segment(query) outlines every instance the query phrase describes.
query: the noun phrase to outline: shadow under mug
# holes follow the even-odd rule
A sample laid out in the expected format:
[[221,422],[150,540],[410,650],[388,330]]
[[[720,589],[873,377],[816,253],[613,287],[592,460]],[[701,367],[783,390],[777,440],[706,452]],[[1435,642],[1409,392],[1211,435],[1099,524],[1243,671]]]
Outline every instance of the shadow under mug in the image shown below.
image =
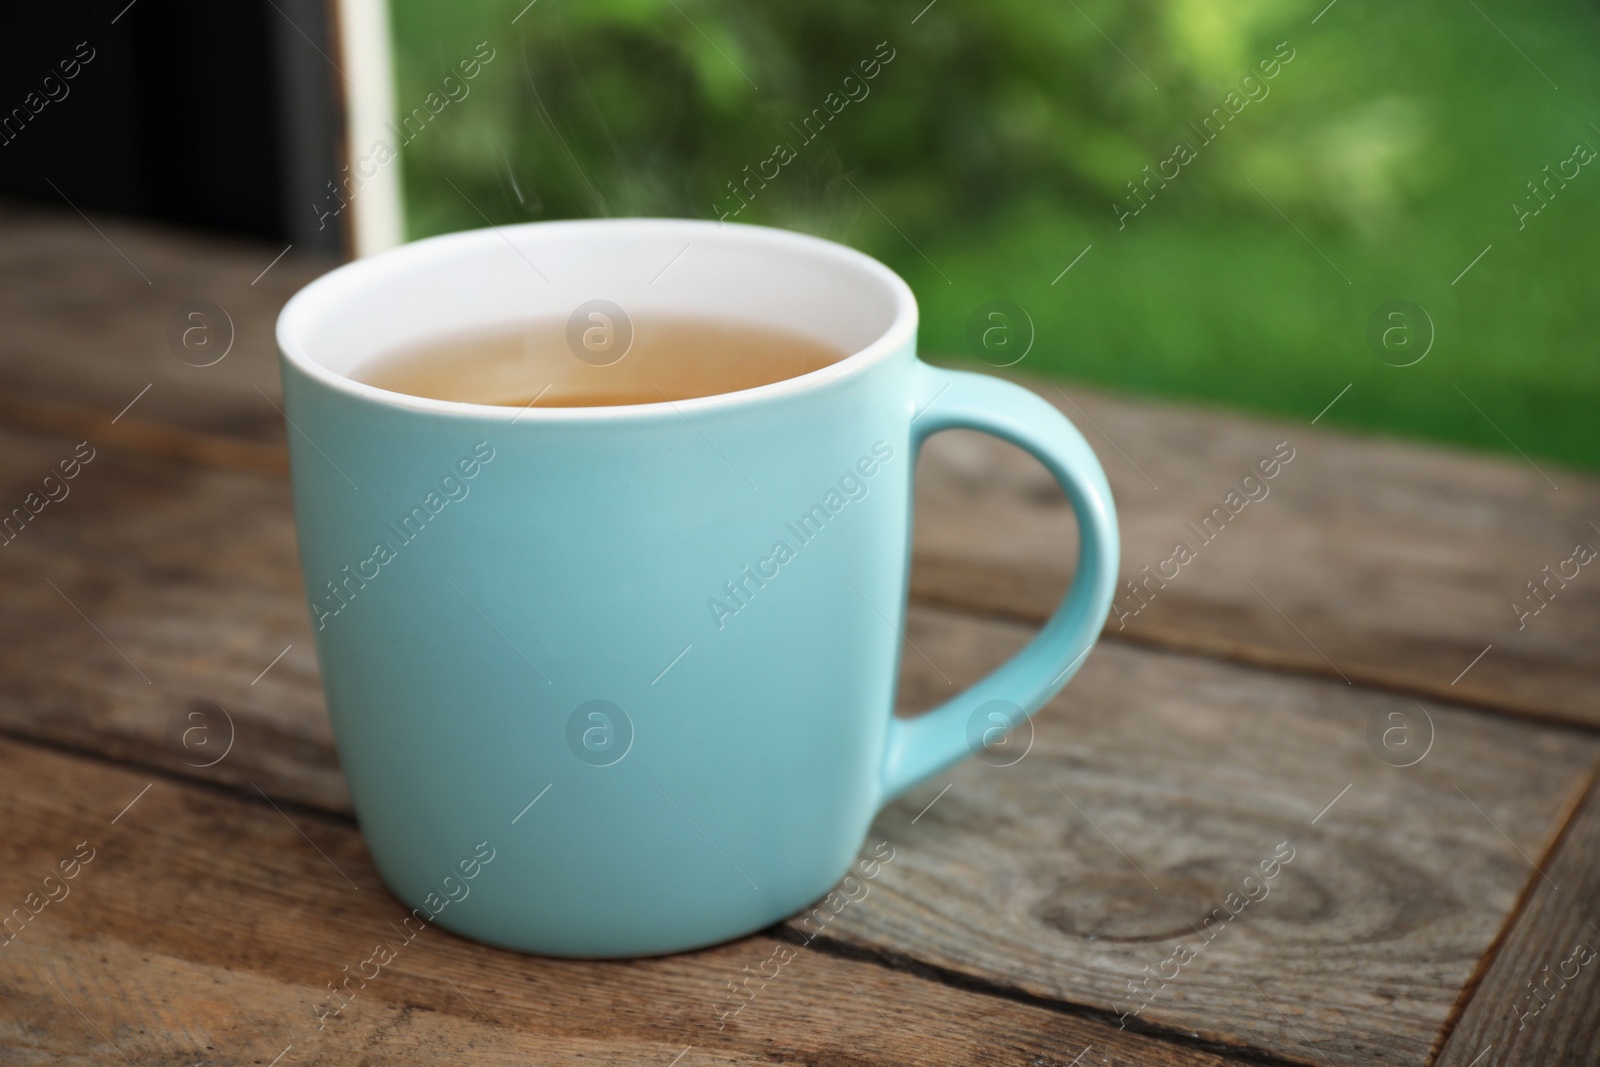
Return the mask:
[[[361,829],[381,877],[414,914],[406,928],[434,923],[483,942],[544,954],[593,957],[659,954],[713,943],[764,928],[823,896],[849,868],[876,812],[888,801],[983,746],[1059,691],[1095,642],[1114,591],[1118,550],[1112,498],[1098,462],[1077,429],[1034,393],[995,378],[934,368],[915,358],[917,307],[907,284],[879,262],[840,245],[787,231],[698,221],[618,219],[517,225],[427,239],[338,268],[295,295],[278,320],[299,549],[330,718]],[[973,687],[914,720],[892,716],[907,594],[914,458],[927,436],[952,427],[990,432],[1031,452],[1062,484],[1081,532],[1076,577],[1060,608],[1023,652]],[[675,402],[588,408],[496,407],[412,397],[357,383],[351,370],[401,346],[569,312],[599,298],[637,315],[667,313],[783,327],[855,353],[829,367],[758,388]]]

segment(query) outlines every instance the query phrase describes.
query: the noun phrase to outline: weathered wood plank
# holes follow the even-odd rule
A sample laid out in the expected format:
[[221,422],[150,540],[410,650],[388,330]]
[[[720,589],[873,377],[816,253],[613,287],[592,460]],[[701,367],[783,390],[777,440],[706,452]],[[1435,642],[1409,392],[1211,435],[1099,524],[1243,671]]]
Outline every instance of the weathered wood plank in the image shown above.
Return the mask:
[[0,395],[0,425],[38,432],[47,436],[62,436],[85,439],[147,455],[236,470],[282,475],[288,475],[288,454],[282,444],[227,435],[193,431],[165,423],[153,422],[130,416],[111,416],[95,409],[38,398]]
[[[1107,468],[1122,518],[1124,579],[1149,582],[1144,601],[1126,591],[1108,631],[1133,640],[1276,668],[1336,677],[1540,717],[1600,726],[1600,650],[1586,637],[1600,627],[1600,580],[1572,560],[1576,543],[1600,544],[1600,482],[1571,472],[1387,441],[1030,381],[1084,430]],[[281,302],[330,263],[289,254],[253,286],[251,280],[279,249],[103,219],[98,224],[151,280],[149,285],[75,214],[0,209],[0,313],[12,326],[0,348],[1,419],[47,427],[81,427],[85,411],[113,415],[147,384],[153,385],[126,417],[260,442],[281,442],[272,326]],[[1070,574],[1075,532],[1068,509],[1042,470],[1016,450],[972,434],[947,434],[932,441],[921,466],[913,596],[926,601],[1036,621],[1054,605]],[[174,307],[200,297],[227,309],[239,336],[230,355],[213,367],[190,367],[169,351],[165,324]],[[152,431],[130,434],[123,443],[165,454],[271,470],[282,458],[250,449],[233,456],[209,437],[191,446]],[[1295,457],[1263,485],[1267,496],[1228,516],[1227,493],[1286,441]],[[1208,542],[1197,528],[1219,506],[1227,520]],[[1167,563],[1180,541],[1196,554],[1188,564]],[[1464,403],[1462,418],[1481,417]]]
[[[1172,526],[1198,553],[1127,625],[1128,637],[1255,662],[1344,676],[1541,715],[1593,722],[1593,652],[1583,640],[1600,612],[1586,575],[1545,587],[1552,603],[1501,640],[1492,614],[1516,623],[1510,596],[1489,593],[1521,564],[1532,580],[1571,555],[1569,547],[1541,559],[1535,550],[1571,527],[1576,542],[1596,498],[1593,482],[1562,474],[1559,498],[1532,473],[1508,465],[1072,392],[1064,406],[1101,449],[1122,504],[1128,575],[1167,557]],[[24,734],[237,784],[255,780],[335,811],[347,806],[320,709],[281,482],[201,471],[107,451],[0,556],[8,588],[22,591],[5,623],[5,675],[22,683],[11,726]],[[101,440],[217,464],[272,469],[274,451],[219,452],[194,435],[161,436],[161,421],[266,442],[279,432],[261,391],[274,398],[269,329],[215,368],[189,368],[168,352],[160,329],[78,309],[58,320],[106,332],[50,341],[48,329],[0,352],[0,377],[25,395],[8,401],[11,421],[78,428],[92,439],[96,405],[105,413]],[[1072,523],[1041,472],[1009,448],[964,435],[948,435],[932,444],[924,468],[915,589],[924,598],[1028,618],[1042,615],[1066,581]],[[1295,444],[1295,459],[1208,545],[1179,519],[1201,519],[1237,479],[1215,477],[1231,463],[1244,473],[1281,440]],[[76,442],[6,434],[0,482],[18,502]],[[1470,972],[1470,950],[1458,946],[1421,1009],[1386,1013],[1343,1003],[1334,1012],[1404,1026],[1412,1049],[1451,984]],[[1570,762],[1548,791],[1523,798],[1520,835],[1474,789],[1474,798],[1532,856],[1553,823],[1551,799],[1572,782]],[[122,351],[105,342],[145,333],[140,359],[107,378],[99,358],[83,364],[40,359],[45,342],[77,352]],[[74,257],[112,254],[87,242],[56,260],[11,256],[4,270],[65,285]],[[177,241],[177,252],[153,248],[153,261],[205,282],[217,250]],[[925,929],[908,941],[869,930],[854,942],[871,951],[928,960]],[[1025,978],[1017,988],[1114,1011],[1131,1003]],[[14,287],[10,321],[39,321],[42,294]],[[1000,980],[956,946],[935,962],[987,980]],[[1181,1010],[1163,1012],[1159,997],[1138,1018],[1204,1030]],[[117,427],[108,418],[142,379],[156,383]],[[1443,676],[1470,663],[1484,635],[1495,647],[1452,687]],[[27,393],[74,396],[81,409],[28,402]],[[230,734],[236,746],[220,764],[201,768]],[[289,652],[255,685],[248,680],[292,642]],[[1307,583],[1306,571],[1341,574],[1340,583]],[[1312,1023],[1272,997],[1303,1031],[1318,1032]],[[1479,914],[1465,942],[1480,943],[1487,927]],[[1144,669],[1128,669],[1128,689],[1146,684]],[[78,650],[64,678],[59,650]],[[99,295],[137,303],[147,292]],[[200,376],[228,365],[234,377]],[[1410,946],[1392,956],[1402,971]]]
[[[0,721],[15,733],[246,788],[253,781],[329,810],[348,810],[348,797],[333,752],[299,580],[286,481],[153,458],[67,438],[49,438],[0,429],[0,518],[29,499],[49,500],[45,477],[53,473],[57,496],[17,530],[0,531],[0,576],[8,609],[0,614],[0,675],[8,686]],[[78,455],[93,456],[67,481],[59,465]]]
[[[1124,585],[1106,632],[1146,643],[1588,725],[1600,725],[1600,649],[1590,637],[1600,628],[1600,570],[1572,560],[1575,544],[1600,545],[1600,480],[1552,469],[1559,492],[1528,464],[1154,402],[1111,397],[1042,381],[1028,381],[1081,427],[1107,468],[1122,523],[1123,579],[1141,584],[1137,595]],[[945,434],[930,442],[919,470],[918,556],[912,594],[920,599],[1028,620],[1043,619],[1066,586],[1077,539],[1071,513],[1043,470],[1016,449],[973,434]],[[1259,478],[1258,463],[1274,463],[1280,442],[1294,452],[1271,479]],[[1251,502],[1239,483],[1255,469],[1258,475]],[[1174,550],[1180,543],[1194,552],[1187,563]],[[1547,583],[1536,598],[1525,583]]]
[[[1297,852],[1271,896],[1131,1024],[1249,1044],[1289,1059],[1364,1063],[1409,1062],[1425,1054],[1525,880],[1526,868],[1500,832],[1534,855],[1600,748],[1592,737],[1428,704],[1438,739],[1424,761],[1406,771],[1384,765],[1367,746],[1368,720],[1395,708],[1383,693],[1108,643],[1039,722],[1033,749],[1015,768],[969,762],[953,775],[951,791],[919,819],[941,782],[887,810],[878,825],[907,859],[883,885],[888,908],[831,932],[835,943],[1107,1014],[1133,1007],[1126,983],[1161,965],[1179,939],[1284,840]],[[71,494],[0,550],[0,573],[18,609],[0,616],[0,671],[18,696],[0,708],[8,732],[270,793],[333,811],[349,810],[323,711],[294,564],[286,488],[278,479],[212,470],[106,449],[81,471]],[[937,666],[908,653],[901,687],[906,707],[927,706],[997,662],[1027,637],[1027,627],[917,608],[910,638]],[[0,438],[23,470],[45,470],[72,443],[12,434]],[[1316,1044],[1314,1053],[1275,1012],[1280,1008]],[[1314,826],[1310,820],[1348,784],[1351,790]],[[218,761],[228,724],[237,732],[233,748]],[[32,483],[11,479],[0,484],[15,496]],[[1251,998],[1248,977],[1277,1008]]]
[[1540,859],[1541,872],[1532,876],[1528,904],[1517,916],[1481,982],[1477,984],[1437,1061],[1438,1067],[1508,1067],[1525,1064],[1592,1067],[1600,1047],[1600,871],[1600,790],[1593,786],[1553,853]]
[[[149,225],[96,214],[93,227],[71,211],[0,203],[0,320],[8,324],[0,348],[0,389],[12,409],[39,400],[115,415],[137,398],[128,417],[265,442],[283,441],[283,419],[273,407],[280,396],[273,331],[277,312],[295,291],[333,265],[330,259],[293,250],[267,269],[282,247]],[[225,316],[189,320],[178,310],[199,299],[220,308]],[[195,328],[181,359],[169,338],[169,319],[181,319],[180,330]],[[215,365],[200,366],[225,349],[231,323],[232,347]]]
[[[796,1061],[833,1067],[915,1064],[1097,1064],[1222,1065],[1239,1061],[1121,1031],[1112,1024],[944,986],[900,971],[758,936],[693,954],[627,963],[554,961],[486,948],[432,927],[400,929],[409,913],[382,888],[351,824],[296,810],[286,816],[261,803],[11,742],[0,742],[0,825],[0,904],[27,909],[0,941],[0,1055],[8,1062],[171,1064],[443,1063],[699,1065]],[[769,980],[751,985],[742,1011],[723,1017],[733,999],[727,988],[780,952]],[[514,854],[519,845],[513,828],[485,831],[496,854]],[[45,880],[65,859],[75,877]],[[871,892],[852,907],[877,906]],[[477,877],[496,876],[492,858]]]
[[[1108,644],[1095,651],[1063,696],[1038,717],[1028,754],[1010,767],[971,760],[886,809],[874,828],[906,858],[882,883],[897,905],[842,919],[828,932],[863,950],[901,955],[1025,993],[1127,1014],[1128,1026],[1154,1026],[1336,1064],[1424,1063],[1459,996],[1533,872],[1520,854],[1541,855],[1591,773],[1600,745],[1585,734],[1527,724],[1435,703],[1418,704],[1341,683],[1266,674],[1202,659]],[[1028,635],[1022,627],[920,610],[912,613],[907,637],[958,687],[1001,660]],[[924,707],[950,691],[943,679],[914,656],[907,658],[903,700]],[[1229,902],[1229,893],[1265,895],[1256,903]],[[1261,863],[1278,876],[1262,889]]]

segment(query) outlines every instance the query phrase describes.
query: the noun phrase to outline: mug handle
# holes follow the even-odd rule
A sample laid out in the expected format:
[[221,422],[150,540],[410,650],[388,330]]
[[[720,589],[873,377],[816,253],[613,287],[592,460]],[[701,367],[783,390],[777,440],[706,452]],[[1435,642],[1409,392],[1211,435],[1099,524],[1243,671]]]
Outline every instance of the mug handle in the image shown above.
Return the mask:
[[1073,424],[1045,400],[1021,386],[991,376],[942,369],[918,363],[917,413],[911,423],[911,444],[914,454],[928,437],[943,430],[962,428],[988,433],[1021,447],[1040,461],[1059,482],[1074,511],[1080,534],[1078,565],[1069,591],[1041,631],[1013,658],[957,697],[913,719],[890,719],[882,781],[883,804],[971,753],[968,722],[979,707],[991,701],[1008,701],[1030,717],[1066,684],[1098,637],[1114,595],[1119,555],[1118,532],[1111,493],[1096,455]]

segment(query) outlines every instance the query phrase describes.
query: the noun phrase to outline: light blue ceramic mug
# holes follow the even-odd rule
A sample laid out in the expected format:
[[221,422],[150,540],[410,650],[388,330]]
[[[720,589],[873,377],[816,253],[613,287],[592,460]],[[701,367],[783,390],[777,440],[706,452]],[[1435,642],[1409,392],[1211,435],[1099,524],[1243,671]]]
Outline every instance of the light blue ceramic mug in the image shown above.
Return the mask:
[[[909,287],[883,264],[837,244],[785,231],[696,221],[620,219],[529,224],[432,238],[344,266],[306,287],[278,319],[300,554],[330,716],[360,825],[379,872],[414,917],[502,947],[563,956],[631,956],[688,949],[762,929],[818,899],[848,870],[876,812],[889,800],[963,758],[1010,723],[995,707],[1030,715],[1064,685],[1097,637],[1114,591],[1118,552],[1113,502],[1100,465],[1080,434],[1054,408],[1023,388],[994,378],[934,368],[915,358],[917,308]],[[913,463],[923,440],[951,427],[986,431],[1031,451],[1063,485],[1081,532],[1077,573],[1066,599],[1031,645],[973,688],[914,720],[892,717],[909,567]],[[573,310],[598,298],[637,314],[662,312],[784,327],[855,353],[837,364],[772,385],[673,403],[583,408],[495,407],[402,396],[355,382],[351,371],[395,348]]]

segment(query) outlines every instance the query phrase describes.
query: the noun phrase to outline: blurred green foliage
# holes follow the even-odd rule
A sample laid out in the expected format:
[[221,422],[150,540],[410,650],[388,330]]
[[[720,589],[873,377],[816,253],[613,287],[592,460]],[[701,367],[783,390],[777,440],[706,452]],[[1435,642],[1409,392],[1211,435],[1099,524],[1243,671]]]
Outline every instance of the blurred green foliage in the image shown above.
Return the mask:
[[[1270,411],[1305,423],[1350,384],[1322,421],[1436,438],[1600,468],[1600,360],[1595,360],[1600,172],[1562,181],[1541,214],[1519,221],[1511,202],[1538,203],[1527,186],[1583,142],[1600,146],[1599,21],[1590,0],[1518,8],[1505,0],[1282,4],[1256,0],[1102,0],[872,3],[844,0],[785,5],[708,0],[394,0],[398,110],[414,108],[483,40],[497,50],[462,99],[410,143],[402,153],[411,237],[509,221],[596,215],[722,216],[820,233],[878,254],[910,280],[924,310],[923,349],[966,356],[967,321],[985,301],[1005,299],[1024,307],[1035,340],[1020,370]],[[1367,343],[1368,319],[1396,297],[1421,305],[1434,340],[1425,360],[1407,368]]]
[[[505,214],[551,217],[598,215],[709,215],[739,204],[729,189],[778,142],[792,146],[799,160],[741,213],[741,220],[845,234],[861,203],[839,176],[867,176],[894,201],[896,225],[920,232],[994,213],[1016,197],[1042,193],[1076,202],[1107,204],[1180,139],[1200,144],[1205,132],[1188,125],[1254,90],[1269,95],[1273,82],[1260,71],[1290,34],[1283,6],[1258,0],[1059,4],[997,0],[973,18],[947,7],[912,24],[906,8],[861,0],[761,7],[729,0],[543,0],[511,25],[524,0],[452,7],[436,0],[400,0],[397,17],[403,105],[435,90],[453,55],[481,35],[506,57],[478,79],[480,101],[449,143],[419,144],[407,163],[413,188],[437,190],[465,177]],[[1276,107],[1250,150],[1222,159],[1194,184],[1203,199],[1249,198],[1251,177],[1278,201],[1361,216],[1391,204],[1420,147],[1419,124],[1405,101],[1382,97],[1352,102],[1304,97],[1293,107]],[[427,194],[414,204],[420,234],[469,225],[477,214],[466,204]],[[819,108],[839,115],[815,145],[799,123]],[[881,83],[863,76],[862,63],[886,56],[912,61],[877,65]]]

